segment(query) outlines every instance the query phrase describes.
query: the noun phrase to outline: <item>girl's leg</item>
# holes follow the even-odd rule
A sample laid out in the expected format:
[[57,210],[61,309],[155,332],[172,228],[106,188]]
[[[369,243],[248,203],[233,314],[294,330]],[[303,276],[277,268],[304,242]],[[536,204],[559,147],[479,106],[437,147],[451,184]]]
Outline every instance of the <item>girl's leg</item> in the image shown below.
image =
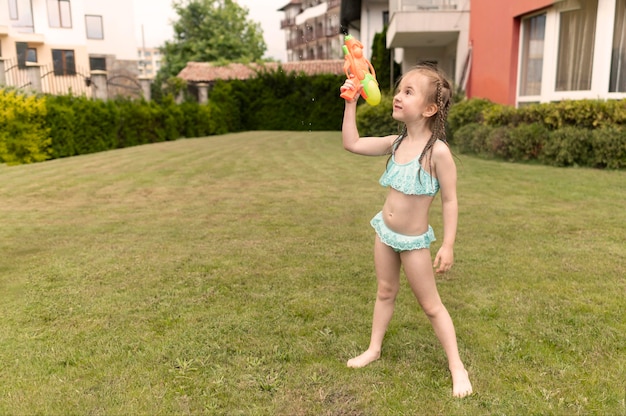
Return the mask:
[[377,292],[373,316],[370,344],[367,350],[359,356],[351,359],[347,362],[347,366],[355,368],[363,367],[376,360],[380,357],[383,339],[394,311],[394,304],[399,288],[400,260],[400,256],[390,247],[381,242],[377,235],[374,248],[375,267],[377,279]]
[[443,347],[447,357],[453,381],[453,396],[458,397],[464,397],[472,393],[472,386],[459,354],[454,326],[451,317],[441,300],[437,289],[429,249],[402,252],[401,257],[405,272],[410,286],[419,303],[433,326],[435,333]]

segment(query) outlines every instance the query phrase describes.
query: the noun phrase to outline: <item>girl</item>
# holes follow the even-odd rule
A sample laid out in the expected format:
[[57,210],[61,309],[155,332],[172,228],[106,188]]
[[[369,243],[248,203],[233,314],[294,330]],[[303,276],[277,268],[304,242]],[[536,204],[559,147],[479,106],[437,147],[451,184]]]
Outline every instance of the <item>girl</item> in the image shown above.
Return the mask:
[[[374,250],[377,290],[369,348],[363,353],[347,362],[348,367],[360,368],[380,358],[383,339],[394,310],[395,299],[399,289],[399,274],[402,266],[414,294],[433,326],[434,330],[446,353],[453,384],[453,397],[464,397],[472,393],[472,385],[459,355],[453,322],[437,291],[433,268],[439,273],[449,271],[453,263],[453,253],[457,224],[456,167],[445,139],[445,122],[450,105],[451,93],[450,84],[436,68],[423,65],[414,68],[403,76],[393,100],[393,118],[405,124],[401,136],[371,137],[360,137],[356,125],[357,94],[355,100],[346,101],[342,130],[343,145],[346,150],[358,154],[372,156],[390,154],[386,169],[380,180],[381,185],[391,187],[382,210],[370,221],[376,233]],[[443,241],[432,267],[429,246],[436,239],[428,221],[429,208],[439,188],[441,192],[443,216]],[[360,91],[361,87],[348,78],[341,88]]]

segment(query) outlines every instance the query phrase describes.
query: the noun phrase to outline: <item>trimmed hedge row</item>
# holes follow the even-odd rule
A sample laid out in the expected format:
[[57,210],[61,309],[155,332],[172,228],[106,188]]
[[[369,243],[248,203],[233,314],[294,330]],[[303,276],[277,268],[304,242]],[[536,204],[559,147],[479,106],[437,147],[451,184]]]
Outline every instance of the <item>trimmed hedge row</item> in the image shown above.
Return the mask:
[[195,102],[176,104],[170,96],[158,101],[147,102],[141,100],[115,99],[104,102],[75,96],[36,96],[0,89],[0,162],[11,164],[29,163],[138,145],[178,139],[184,137],[198,137],[250,130],[284,130],[307,131],[340,130],[343,105],[338,93],[343,77],[332,75],[307,76],[277,71],[259,73],[254,79],[218,82],[211,90],[208,104],[202,105]]
[[[260,72],[255,79],[218,82],[212,89],[207,106],[188,101],[177,105],[170,96],[158,102],[117,99],[104,102],[71,96],[37,96],[20,94],[15,91],[0,90],[0,162],[10,164],[29,163],[187,137],[197,137],[241,131],[262,130],[281,130],[304,131],[340,130],[344,104],[337,94],[344,77],[332,75],[310,77],[279,72]],[[616,169],[626,168],[626,100],[616,101],[584,100],[532,105],[518,109],[481,99],[463,100],[451,108],[448,120],[448,139],[463,153],[471,153],[513,161],[535,161],[557,166],[581,166]],[[400,131],[400,125],[391,118],[392,97],[384,93],[380,106],[359,105],[357,112],[357,124],[362,135],[383,135]]]
[[448,120],[453,142],[461,153],[469,153],[515,161],[535,161],[554,166],[579,166],[599,168],[621,169],[626,168],[626,100],[613,100],[609,101],[593,100],[564,101],[556,103],[536,104],[516,109],[512,107],[496,104],[484,99],[474,99],[464,101],[452,107]]
[[[583,100],[531,105],[517,109],[513,107],[497,104],[485,99],[469,99],[453,105],[449,113],[447,131],[448,140],[461,152],[514,161],[535,161],[554,166],[579,166],[616,169],[626,168],[626,100]],[[379,106],[360,105],[357,110],[357,123],[360,133],[365,136],[376,136],[399,132],[399,124],[390,117],[392,110],[392,97],[384,96]]]
[[195,137],[213,134],[214,129],[211,120],[211,107],[190,103],[176,104],[171,98],[159,103],[137,100],[119,99],[107,101],[90,100],[82,97],[64,96],[46,96],[45,100],[47,111],[46,122],[52,138],[52,158],[59,158],[151,143],[173,140],[183,137]]
[[0,161],[10,164],[31,163],[42,161],[49,158],[51,141],[50,130],[46,125],[46,108],[44,103],[33,96],[26,96],[19,94],[15,91],[0,91]]

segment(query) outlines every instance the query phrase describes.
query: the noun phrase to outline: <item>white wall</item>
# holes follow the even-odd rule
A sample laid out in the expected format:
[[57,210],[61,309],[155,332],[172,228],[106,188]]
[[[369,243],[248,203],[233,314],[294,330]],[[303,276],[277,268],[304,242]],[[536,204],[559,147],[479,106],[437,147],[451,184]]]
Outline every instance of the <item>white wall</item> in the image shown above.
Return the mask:
[[373,0],[362,0],[361,21],[359,39],[364,46],[365,56],[369,59],[371,59],[373,40],[375,35],[382,32],[384,28],[383,21],[383,12],[389,10],[389,6],[387,1]]
[[89,53],[94,54],[109,54],[116,55],[117,59],[124,60],[137,60],[137,50],[138,46],[135,36],[135,22],[133,10],[128,0],[85,0],[84,11],[80,17],[82,30],[82,37],[86,39],[85,23],[85,15],[101,15],[103,19],[103,26],[104,40],[87,39],[87,45]]

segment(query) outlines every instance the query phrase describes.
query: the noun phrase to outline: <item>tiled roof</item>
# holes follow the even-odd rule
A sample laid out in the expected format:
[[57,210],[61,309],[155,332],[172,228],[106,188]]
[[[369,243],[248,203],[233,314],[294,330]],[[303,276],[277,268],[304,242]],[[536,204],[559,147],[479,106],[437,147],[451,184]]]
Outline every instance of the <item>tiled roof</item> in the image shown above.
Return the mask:
[[339,75],[344,74],[343,68],[344,60],[318,60],[314,61],[306,61],[279,63],[272,62],[261,64],[245,64],[233,63],[223,66],[214,65],[210,63],[196,62],[189,62],[185,68],[177,76],[189,82],[213,82],[217,80],[236,79],[242,80],[254,77],[258,71],[266,70],[272,72],[279,70],[289,73],[303,73],[306,75],[329,74]]
[[303,0],[291,0],[289,3],[277,10],[280,11],[284,11],[289,7],[293,6],[297,6],[301,5],[302,1]]

